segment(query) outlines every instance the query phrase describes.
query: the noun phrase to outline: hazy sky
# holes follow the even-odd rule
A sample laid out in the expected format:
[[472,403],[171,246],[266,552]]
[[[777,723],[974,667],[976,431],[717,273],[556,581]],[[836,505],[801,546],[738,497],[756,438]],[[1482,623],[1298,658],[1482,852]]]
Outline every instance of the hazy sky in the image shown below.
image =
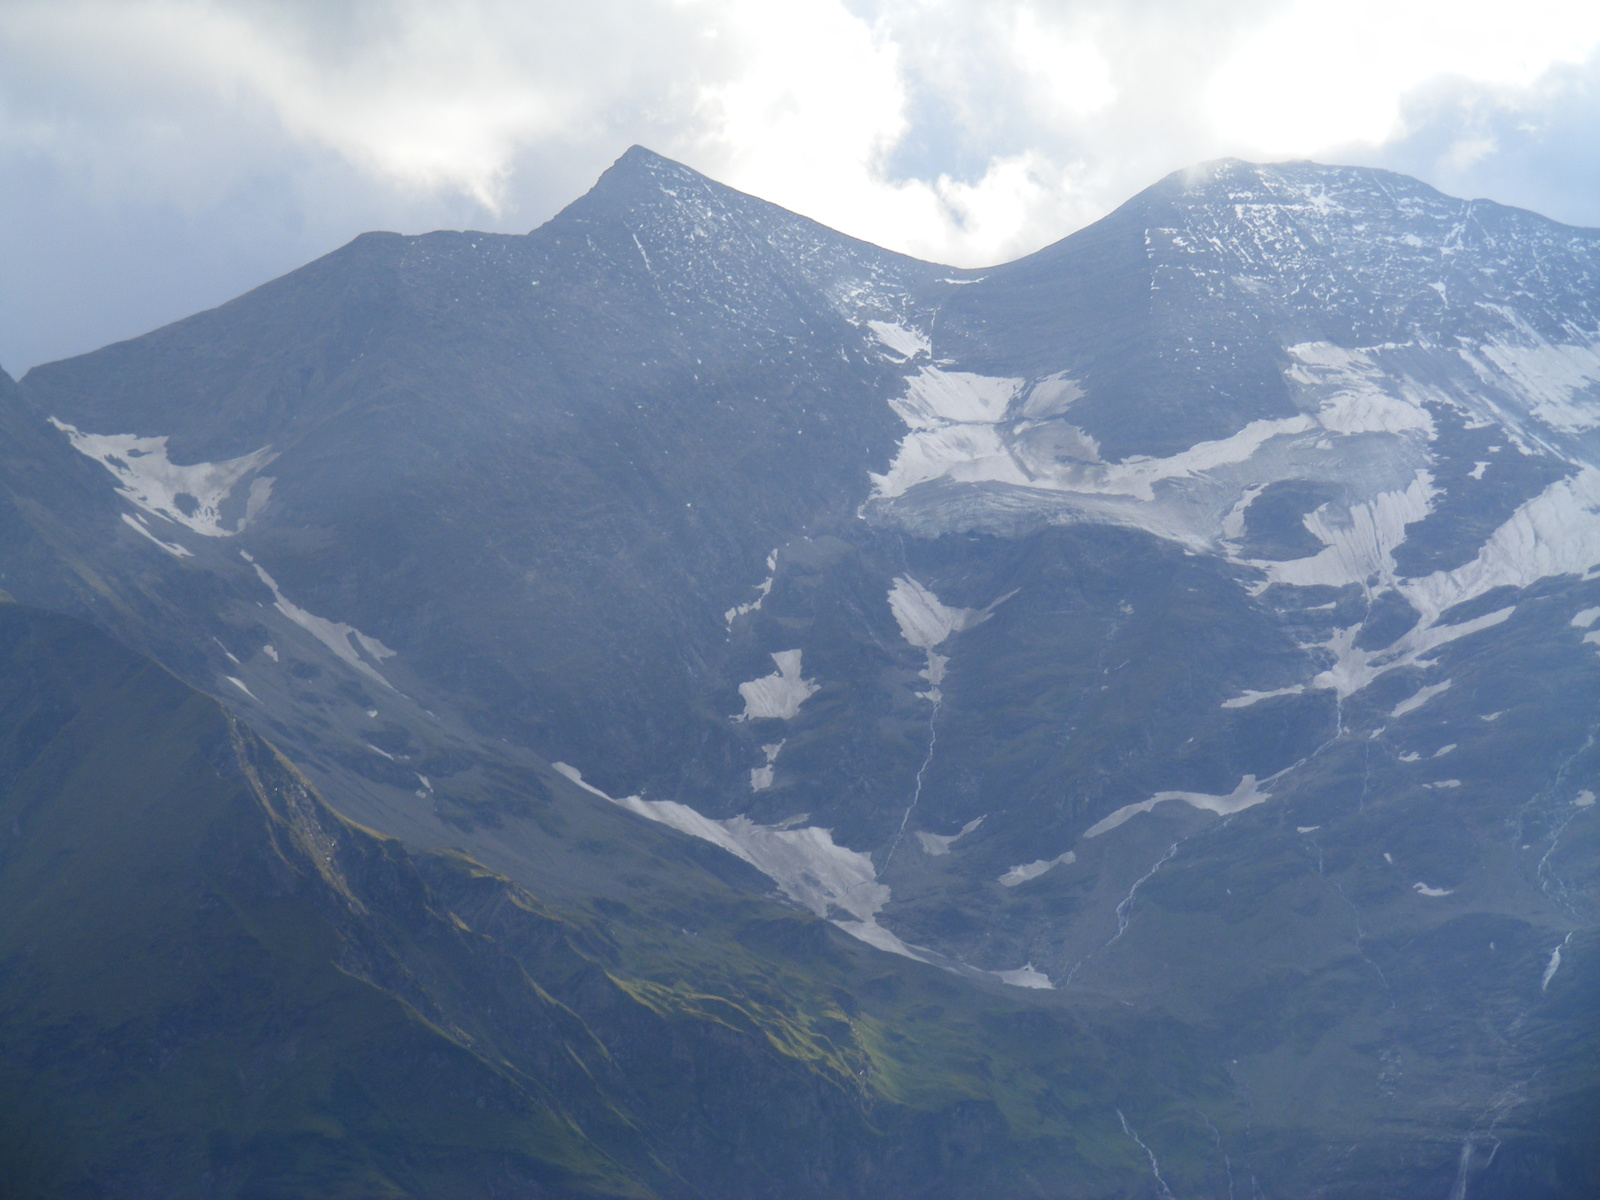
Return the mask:
[[1590,0],[747,0],[0,0],[0,363],[14,374],[210,307],[372,229],[471,228],[526,232],[579,194],[635,141],[862,238],[941,261],[975,266],[1025,253],[1083,226],[1171,170],[1226,154],[1261,160],[1305,157],[1395,167],[1451,192],[1526,206],[1571,223],[1600,226],[1600,3]]

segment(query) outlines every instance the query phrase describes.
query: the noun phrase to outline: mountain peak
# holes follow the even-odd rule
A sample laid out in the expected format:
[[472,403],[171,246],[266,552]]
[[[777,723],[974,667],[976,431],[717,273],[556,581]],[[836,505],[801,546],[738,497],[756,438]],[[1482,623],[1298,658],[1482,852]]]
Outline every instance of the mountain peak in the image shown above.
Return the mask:
[[634,144],[617,159],[602,175],[602,179],[615,175],[628,176],[642,176],[658,183],[670,180],[723,186],[682,163],[667,157],[639,144]]
[[611,210],[656,203],[663,194],[674,199],[686,190],[706,194],[738,194],[736,190],[719,183],[683,164],[637,144],[632,146],[601,174],[589,191],[565,209],[563,213],[596,206]]

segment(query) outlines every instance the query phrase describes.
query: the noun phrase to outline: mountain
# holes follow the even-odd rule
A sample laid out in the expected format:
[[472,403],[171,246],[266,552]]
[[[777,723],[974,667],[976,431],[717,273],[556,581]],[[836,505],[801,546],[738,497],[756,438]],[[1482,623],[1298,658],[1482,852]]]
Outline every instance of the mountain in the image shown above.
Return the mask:
[[[600,922],[619,903],[651,932],[616,950],[627,970],[660,963],[663,912],[781,912],[843,955],[824,985],[811,955],[795,960],[800,992],[866,1002],[878,977],[951,994],[924,1010],[995,1080],[1018,1051],[996,1028],[1038,1020],[1029,1118],[988,1084],[940,1082],[938,1112],[970,1085],[1012,1145],[948,1194],[1126,1195],[1585,1196],[1597,1189],[1596,888],[1600,569],[1600,235],[1367,169],[1219,162],[1166,178],[1092,227],[1022,260],[983,271],[948,270],[862,244],[635,148],[570,208],[527,236],[374,234],[210,313],[30,374],[2,398],[0,583],[20,600],[84,618],[236,710],[342,815],[424,856],[456,855],[562,912]],[[705,1195],[737,1194],[780,1170],[774,1157],[742,1180],[694,1178]],[[728,933],[678,980],[741,962]],[[1155,1067],[1127,1049],[1144,1036],[1166,1048],[1161,1078],[1111,1086]],[[1121,1010],[1088,1048],[1064,1029]],[[935,1186],[890,1155],[906,1195]],[[859,1029],[851,1045],[887,1073]]]
[[[1124,1158],[1114,1128],[1067,1097],[1017,1123],[1001,1115],[1046,1095],[1056,1071],[1123,1090],[1108,1070],[1116,1042],[1155,1035],[1182,1061],[1184,1034],[1106,1010],[1051,1018],[998,996],[959,996],[933,967],[887,974],[867,949],[833,929],[702,878],[686,904],[683,878],[652,881],[648,916],[617,900],[589,912],[557,909],[461,854],[414,853],[337,815],[287,759],[216,702],[77,620],[0,601],[0,894],[8,918],[0,932],[0,1179],[8,1196],[833,1196],[1030,1190],[1025,1172],[1042,1160],[1100,1180]],[[1067,1063],[1031,1061],[1024,1035],[1072,1045]],[[976,1077],[959,1047],[977,1044],[1005,1078]],[[1143,1089],[1170,1087],[1160,1067],[1133,1073]],[[924,1010],[944,1000],[936,1029]],[[895,1047],[918,1032],[915,1055]]]

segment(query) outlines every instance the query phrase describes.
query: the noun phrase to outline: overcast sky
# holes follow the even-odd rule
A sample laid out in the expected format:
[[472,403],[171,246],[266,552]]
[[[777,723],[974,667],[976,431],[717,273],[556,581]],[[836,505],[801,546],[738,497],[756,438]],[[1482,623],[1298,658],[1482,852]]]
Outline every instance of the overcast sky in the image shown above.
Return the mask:
[[1600,227],[1600,1],[1574,0],[457,0],[0,0],[0,363],[12,373],[135,334],[220,302],[375,228],[414,232],[444,227],[524,232],[549,218],[634,142],[864,239],[940,261],[976,266],[1029,252],[1090,222],[1171,170],[1226,154],[1261,160],[1304,158],[1394,167],[1451,192],[1529,207],[1566,222]]

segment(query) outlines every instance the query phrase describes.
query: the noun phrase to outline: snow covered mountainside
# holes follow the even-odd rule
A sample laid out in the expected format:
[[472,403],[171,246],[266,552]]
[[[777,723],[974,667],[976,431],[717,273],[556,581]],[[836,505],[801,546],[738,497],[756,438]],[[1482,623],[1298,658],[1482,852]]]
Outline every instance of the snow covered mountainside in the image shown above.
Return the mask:
[[1094,1093],[1127,1162],[1059,1176],[1038,1195],[1582,1196],[1600,1186],[1600,1160],[1585,1134],[1600,1116],[1600,814],[1600,235],[1374,170],[1222,161],[1168,177],[1090,228],[1017,262],[973,272],[918,262],[857,242],[636,148],[560,216],[526,236],[373,234],[218,309],[93,354],[33,370],[5,401],[0,586],[27,602],[83,615],[229,705],[284,750],[345,816],[419,847],[467,853],[530,890],[585,898],[613,871],[592,821],[650,824],[666,858],[712,855],[747,884],[953,986],[1056,1013],[1110,1001],[1191,1031],[1226,1087],[1202,1103]]

